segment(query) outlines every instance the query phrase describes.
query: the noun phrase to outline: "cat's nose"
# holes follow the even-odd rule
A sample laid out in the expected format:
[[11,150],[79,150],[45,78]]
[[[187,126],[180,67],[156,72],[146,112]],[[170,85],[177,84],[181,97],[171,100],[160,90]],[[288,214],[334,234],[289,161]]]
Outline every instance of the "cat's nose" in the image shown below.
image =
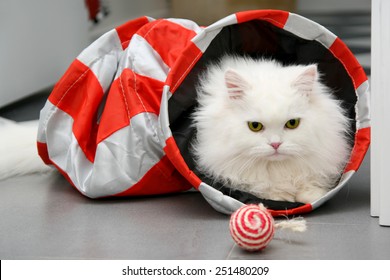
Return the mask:
[[276,151],[280,146],[282,143],[280,142],[274,142],[270,144]]

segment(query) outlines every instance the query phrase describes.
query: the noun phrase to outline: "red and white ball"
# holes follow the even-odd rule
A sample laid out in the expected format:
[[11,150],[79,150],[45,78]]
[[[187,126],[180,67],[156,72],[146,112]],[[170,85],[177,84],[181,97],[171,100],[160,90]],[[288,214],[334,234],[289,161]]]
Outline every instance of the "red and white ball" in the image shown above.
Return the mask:
[[258,251],[264,249],[272,239],[274,235],[274,220],[271,214],[267,211],[263,205],[245,205],[232,214],[230,220],[230,232],[233,239],[237,245],[246,250],[251,251]]

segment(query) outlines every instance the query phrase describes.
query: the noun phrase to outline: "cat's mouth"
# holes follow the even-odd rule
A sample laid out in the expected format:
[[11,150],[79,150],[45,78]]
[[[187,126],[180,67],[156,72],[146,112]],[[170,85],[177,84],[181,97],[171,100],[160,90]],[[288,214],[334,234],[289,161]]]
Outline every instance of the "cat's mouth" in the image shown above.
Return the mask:
[[268,159],[274,161],[281,161],[285,160],[288,156],[287,155],[282,153],[277,150],[276,150],[268,156]]

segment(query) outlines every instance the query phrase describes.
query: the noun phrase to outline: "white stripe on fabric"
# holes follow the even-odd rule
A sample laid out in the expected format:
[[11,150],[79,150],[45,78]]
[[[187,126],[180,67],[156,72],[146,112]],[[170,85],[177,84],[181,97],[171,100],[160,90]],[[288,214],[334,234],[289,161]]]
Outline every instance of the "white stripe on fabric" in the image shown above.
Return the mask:
[[158,124],[158,119],[156,115],[151,113],[142,113],[132,117],[130,126],[125,127],[117,131],[98,145],[93,170],[93,176],[90,183],[91,187],[88,192],[89,196],[98,197],[119,193],[127,189],[136,183],[164,156],[163,145],[156,134],[155,128]]
[[218,30],[226,26],[232,25],[237,23],[238,22],[237,19],[236,14],[232,14],[230,15],[225,17],[212,24],[205,28],[207,31]]
[[179,25],[184,28],[187,29],[194,31],[195,33],[199,33],[204,29],[199,26],[199,25],[194,22],[190,20],[177,18],[169,18],[165,20],[176,24]]
[[55,106],[47,99],[47,100],[44,106],[41,110],[40,113],[38,130],[37,139],[38,142],[42,143],[46,143],[46,132],[47,122],[50,117],[50,113],[51,114],[58,108]]
[[92,198],[114,195],[127,189],[136,183],[164,156],[163,145],[160,140],[161,135],[156,135],[156,128],[158,125],[158,119],[156,115],[151,113],[142,113],[132,117],[130,126],[117,131],[98,145],[94,163],[89,161],[80,147],[77,140],[72,132],[73,120],[68,114],[59,109],[52,116],[47,124],[46,139],[48,149],[49,157],[54,163],[66,173],[80,192],[85,195]]
[[117,33],[115,29],[106,33],[96,40],[77,57],[78,60],[90,68],[97,78],[101,85],[104,93],[106,93],[110,86],[117,71],[117,66],[121,56],[123,52],[121,42]]
[[357,129],[365,128],[371,126],[370,103],[370,97],[369,82],[367,81],[360,85],[356,91],[358,100],[355,109],[357,112]]
[[337,36],[322,26],[315,22],[303,17],[293,13],[290,13],[287,21],[284,27],[284,30],[288,31],[302,38],[309,40],[315,40],[319,42],[327,48],[331,48],[330,47],[336,39]]
[[337,194],[345,185],[348,182],[355,172],[356,171],[352,170],[347,172],[342,175],[340,180],[337,186],[331,190],[329,192],[319,199],[318,200],[311,203],[313,209],[315,209],[322,205],[324,203],[329,200]]
[[168,85],[164,86],[161,100],[159,118],[159,126],[161,130],[162,138],[160,138],[166,140],[171,137],[172,137],[172,133],[170,127],[168,109],[168,100],[172,95],[169,90],[170,88]]
[[245,205],[245,204],[229,196],[225,195],[221,192],[208,185],[204,183],[201,183],[198,190],[199,190],[208,203],[216,210],[221,213],[227,214],[231,214],[235,211],[239,209],[241,207]]
[[79,145],[77,140],[72,132],[73,120],[68,114],[59,109],[57,109],[47,122],[46,133],[46,141],[48,149],[49,158],[60,168],[67,174],[75,185],[80,191],[82,193],[88,196],[86,192],[88,186],[93,164],[88,160]]
[[155,21],[155,18],[147,16],[145,16],[149,22]]
[[196,35],[192,40],[193,43],[200,49],[202,53],[204,53],[206,49],[207,49],[211,42],[219,33],[222,29],[223,27],[237,23],[237,19],[235,14],[228,16],[207,27],[201,32]]
[[[135,34],[132,38],[120,62],[118,71],[115,78],[119,77],[122,72],[124,68],[132,69],[136,73],[140,75],[145,76],[164,82],[170,70],[170,69],[163,61],[161,57],[145,39],[137,34]],[[161,42],[162,44],[165,42]]]

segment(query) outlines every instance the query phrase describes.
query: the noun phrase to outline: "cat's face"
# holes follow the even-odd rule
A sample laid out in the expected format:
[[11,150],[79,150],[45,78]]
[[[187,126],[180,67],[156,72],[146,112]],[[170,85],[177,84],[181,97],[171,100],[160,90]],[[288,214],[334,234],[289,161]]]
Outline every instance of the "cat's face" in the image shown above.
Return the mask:
[[256,84],[233,70],[226,70],[225,79],[228,92],[228,97],[226,101],[226,119],[225,124],[230,136],[225,141],[236,145],[230,149],[237,151],[248,157],[268,161],[281,161],[291,158],[302,157],[312,152],[313,144],[317,136],[315,127],[321,128],[321,124],[316,124],[317,119],[313,116],[310,101],[311,89],[317,74],[315,65],[306,68],[300,73],[295,75],[284,73],[286,77],[280,76],[280,80],[264,81]]
[[283,174],[291,174],[297,172],[308,174],[317,173],[319,169],[322,174],[339,174],[349,156],[349,146],[345,137],[349,121],[344,115],[339,103],[331,97],[331,91],[319,81],[316,65],[305,66],[299,65],[285,67],[272,61],[260,61],[240,59],[228,59],[224,65],[210,68],[205,77],[199,90],[199,106],[194,115],[197,131],[197,137],[194,147],[198,168],[213,177],[237,183],[267,181],[267,176],[275,176],[275,180],[283,180]]

